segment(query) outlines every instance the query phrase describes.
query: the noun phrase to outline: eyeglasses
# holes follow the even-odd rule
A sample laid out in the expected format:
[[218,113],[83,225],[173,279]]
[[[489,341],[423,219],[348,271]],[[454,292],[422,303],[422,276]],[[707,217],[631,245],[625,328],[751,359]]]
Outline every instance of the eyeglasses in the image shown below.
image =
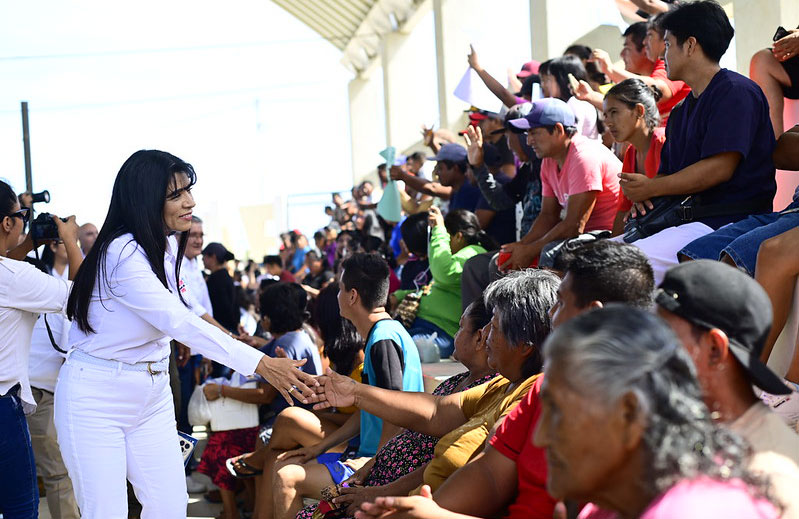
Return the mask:
[[26,225],[30,216],[30,209],[24,207],[19,210],[6,216],[13,218],[20,218]]

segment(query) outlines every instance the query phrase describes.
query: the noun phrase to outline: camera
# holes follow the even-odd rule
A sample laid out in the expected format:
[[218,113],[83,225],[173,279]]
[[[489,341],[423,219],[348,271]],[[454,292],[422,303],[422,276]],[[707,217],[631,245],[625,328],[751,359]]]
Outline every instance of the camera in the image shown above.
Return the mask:
[[[30,222],[30,233],[33,240],[36,241],[59,240],[58,228],[50,213],[40,213],[37,217]],[[61,218],[62,221],[66,223],[68,219]]]

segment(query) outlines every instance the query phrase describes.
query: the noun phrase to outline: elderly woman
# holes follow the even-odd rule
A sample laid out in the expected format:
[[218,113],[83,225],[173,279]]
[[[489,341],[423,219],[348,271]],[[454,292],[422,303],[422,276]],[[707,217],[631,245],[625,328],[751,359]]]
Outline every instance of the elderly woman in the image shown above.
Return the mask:
[[493,426],[518,403],[539,376],[542,365],[540,347],[551,329],[548,311],[554,304],[559,280],[553,273],[537,270],[516,271],[490,285],[484,294],[486,306],[493,310],[487,346],[488,364],[501,374],[489,382],[460,393],[445,396],[391,391],[360,384],[330,372],[319,380],[323,387],[319,391],[317,408],[355,405],[392,423],[421,433],[440,438],[435,448],[433,459],[428,463],[423,475],[423,483],[436,489],[448,476],[475,456],[481,450]]
[[582,510],[580,519],[618,518],[771,518],[780,516],[773,505],[764,498],[768,489],[745,470],[750,447],[739,437],[714,425],[709,411],[704,405],[692,362],[668,327],[653,315],[628,307],[614,306],[581,315],[558,329],[544,346],[546,377],[541,390],[542,413],[532,441],[547,450],[547,487],[552,497],[592,503]]
[[[610,305],[572,319],[557,329],[544,345],[544,380],[541,390],[541,414],[532,441],[547,452],[547,491],[556,499],[590,503],[579,514],[579,519],[702,519],[713,517],[740,519],[769,519],[780,517],[774,505],[765,498],[771,489],[745,470],[749,449],[743,440],[730,431],[715,427],[703,402],[692,362],[671,331],[659,318],[647,312],[627,306]],[[363,505],[357,519],[384,517],[436,517],[443,519],[465,519],[469,517],[439,508],[432,499],[430,489],[422,488],[421,496],[380,498]]]

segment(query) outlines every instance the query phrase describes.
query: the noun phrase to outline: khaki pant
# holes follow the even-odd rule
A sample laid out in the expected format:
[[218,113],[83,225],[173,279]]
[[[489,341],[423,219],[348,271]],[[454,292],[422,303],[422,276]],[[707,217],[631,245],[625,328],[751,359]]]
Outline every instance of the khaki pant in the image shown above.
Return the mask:
[[33,387],[32,392],[37,404],[37,408],[34,414],[27,416],[27,420],[30,431],[37,472],[42,479],[46,494],[49,511],[53,519],[76,519],[80,516],[72,484],[63,461],[57,440],[54,422],[54,398],[53,393]]

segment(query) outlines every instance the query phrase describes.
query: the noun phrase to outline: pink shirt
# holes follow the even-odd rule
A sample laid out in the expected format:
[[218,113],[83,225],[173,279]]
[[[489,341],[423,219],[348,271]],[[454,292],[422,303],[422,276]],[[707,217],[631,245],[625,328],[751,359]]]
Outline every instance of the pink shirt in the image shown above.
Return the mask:
[[[765,500],[753,497],[745,486],[737,481],[725,482],[703,477],[698,479],[678,483],[650,504],[639,519],[702,519],[713,518],[736,519],[776,519],[780,516],[774,506]],[[618,519],[618,514],[600,508],[590,503],[579,514],[578,519]]]
[[597,199],[584,231],[612,229],[617,210],[620,191],[618,174],[622,169],[622,164],[608,148],[598,142],[576,135],[572,139],[563,167],[559,169],[556,160],[551,158],[544,158],[541,165],[542,197],[555,197],[562,208],[566,209],[570,195],[593,191],[598,191]]

